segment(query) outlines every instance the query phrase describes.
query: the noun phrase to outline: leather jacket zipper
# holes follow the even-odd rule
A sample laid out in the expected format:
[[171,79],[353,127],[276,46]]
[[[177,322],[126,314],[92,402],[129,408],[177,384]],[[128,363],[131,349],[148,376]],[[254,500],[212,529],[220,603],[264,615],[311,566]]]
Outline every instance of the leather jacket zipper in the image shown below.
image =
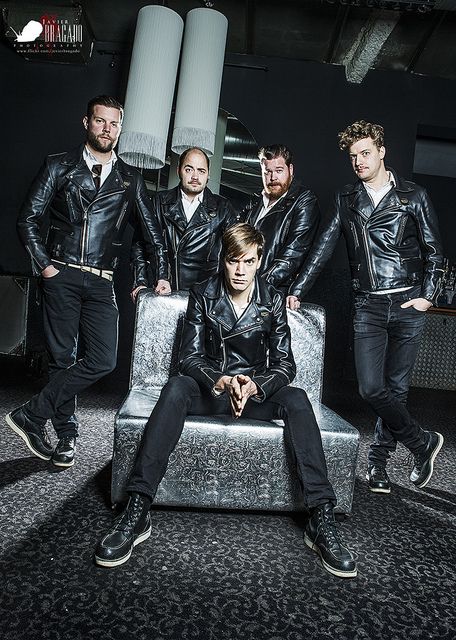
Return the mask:
[[126,211],[128,204],[126,201],[123,206],[122,210],[116,223],[116,227],[117,231],[119,230],[125,216]]
[[87,235],[88,219],[88,213],[86,209],[84,209],[83,220],[83,228],[81,238],[81,249],[80,264],[83,265],[84,263],[84,253],[86,242]]
[[403,216],[400,222],[397,238],[397,244],[400,245],[402,241],[407,221],[407,217]]
[[355,225],[353,221],[350,221],[350,227],[352,232],[355,248],[355,250],[359,249],[359,240]]
[[72,220],[73,222],[77,222],[77,218],[75,213],[70,193],[67,190],[66,195],[67,205],[72,215]]
[[367,230],[366,226],[363,226],[362,230],[363,232],[362,234],[363,238],[366,257],[366,261],[368,269],[370,279],[372,287],[375,289],[377,285],[376,279],[374,273],[371,262],[368,243]]
[[222,337],[221,339],[221,343],[223,355],[222,367],[222,371],[225,371],[227,362],[226,361],[226,350],[225,341]]
[[174,257],[175,267],[175,280],[176,290],[179,290],[179,276],[178,263],[179,265],[178,259],[178,255],[176,250]]

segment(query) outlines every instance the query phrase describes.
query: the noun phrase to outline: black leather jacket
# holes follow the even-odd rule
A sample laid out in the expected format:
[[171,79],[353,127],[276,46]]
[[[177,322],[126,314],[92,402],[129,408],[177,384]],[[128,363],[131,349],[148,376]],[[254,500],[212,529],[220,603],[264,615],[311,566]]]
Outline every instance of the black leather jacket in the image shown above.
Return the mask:
[[261,278],[256,278],[252,301],[241,317],[237,319],[225,289],[223,275],[218,275],[191,289],[179,355],[181,373],[192,377],[203,387],[211,391],[221,376],[243,373],[250,376],[257,385],[259,392],[253,399],[260,402],[291,382],[295,376],[296,370],[290,344],[290,331],[288,327],[284,296]]
[[395,186],[389,191],[375,208],[361,181],[344,187],[335,197],[334,215],[329,225],[316,242],[301,272],[290,289],[290,294],[301,297],[308,291],[332,253],[341,234],[345,237],[350,264],[353,290],[363,292],[372,292],[421,284],[421,297],[434,302],[439,295],[441,278],[443,271],[443,258],[436,214],[425,189],[412,182],[404,180],[392,172],[395,179]]
[[[188,223],[183,209],[180,186],[169,190],[158,192],[153,199],[154,211],[161,226],[166,244],[170,266],[170,272],[167,279],[171,282],[172,290],[188,290],[196,283],[205,280],[218,271],[221,248],[221,238],[224,231],[239,219],[230,202],[222,196],[215,195],[206,187],[203,193],[203,200]],[[135,244],[135,252],[132,263],[136,285],[148,285],[147,264],[139,246]]]
[[[82,145],[70,152],[48,156],[31,186],[18,218],[17,226],[20,237],[32,259],[32,267],[35,274],[39,274],[44,268],[50,265],[52,259],[110,270],[115,269],[119,261],[123,234],[128,221],[141,230],[138,234],[147,238],[147,245],[155,248],[150,258],[155,260],[158,277],[166,278],[168,270],[166,251],[160,227],[156,218],[142,177],[138,171],[118,158],[110,174],[97,192],[90,172],[82,156],[83,149]],[[49,212],[49,227],[46,240],[42,239],[41,228],[47,216]]]
[[265,243],[260,270],[260,274],[270,283],[284,291],[291,285],[311,247],[320,219],[320,214],[316,196],[294,179],[285,197],[278,201],[258,223],[257,218],[263,206],[263,199],[260,195],[252,205],[242,213],[242,219],[251,224],[265,235]]

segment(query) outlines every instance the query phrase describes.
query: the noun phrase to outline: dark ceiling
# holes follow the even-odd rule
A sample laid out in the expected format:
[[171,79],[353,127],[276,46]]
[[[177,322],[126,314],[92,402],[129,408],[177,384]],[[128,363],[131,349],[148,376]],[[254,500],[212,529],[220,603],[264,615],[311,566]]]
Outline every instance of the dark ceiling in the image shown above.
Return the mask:
[[227,49],[228,53],[263,55],[334,64],[345,65],[349,81],[360,82],[370,68],[411,72],[456,80],[456,0],[206,0],[169,0],[165,1],[123,0],[81,0],[75,3],[68,0],[27,0],[23,2],[6,0],[2,6],[37,6],[49,12],[52,7],[81,5],[96,41],[113,44],[116,50],[122,51],[130,47],[133,40],[137,13],[142,6],[155,4],[166,6],[183,16],[193,8],[209,6],[225,14],[229,22]]
[[[75,2],[68,0],[44,0],[6,1],[0,4],[4,7],[34,7],[48,13],[59,7],[81,6],[99,52],[128,55],[132,47],[138,10],[147,5],[163,5],[179,13],[183,18],[192,9],[208,6],[225,14],[229,24],[227,46],[228,53],[285,58],[329,64],[344,65],[348,82],[361,83],[370,68],[427,75],[456,81],[456,0],[172,0],[162,1],[126,0],[82,0]],[[222,181],[226,186],[249,193],[258,187],[258,164],[256,156],[256,144],[243,126],[236,118],[229,116],[225,144]]]

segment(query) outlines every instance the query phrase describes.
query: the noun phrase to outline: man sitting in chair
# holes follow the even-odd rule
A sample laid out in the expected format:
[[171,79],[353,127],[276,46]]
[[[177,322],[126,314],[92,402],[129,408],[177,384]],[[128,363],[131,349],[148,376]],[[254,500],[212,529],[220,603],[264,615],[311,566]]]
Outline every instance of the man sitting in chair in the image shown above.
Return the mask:
[[334,517],[335,495],[328,478],[320,433],[311,405],[304,390],[289,386],[295,375],[295,365],[290,344],[290,331],[287,321],[285,298],[272,286],[257,276],[264,244],[263,235],[247,223],[238,223],[226,230],[223,236],[223,272],[191,288],[179,354],[180,375],[171,377],[164,387],[147,423],[127,488],[130,497],[127,506],[98,544],[95,554],[96,564],[106,567],[114,567],[128,561],[134,547],[148,538],[151,532],[150,507],[167,467],[169,458],[181,435],[186,417],[190,415],[230,415],[261,420],[282,419],[306,505],[310,513],[304,536],[305,544],[318,553],[326,570],[339,577],[356,577],[356,564],[350,552],[341,542]]

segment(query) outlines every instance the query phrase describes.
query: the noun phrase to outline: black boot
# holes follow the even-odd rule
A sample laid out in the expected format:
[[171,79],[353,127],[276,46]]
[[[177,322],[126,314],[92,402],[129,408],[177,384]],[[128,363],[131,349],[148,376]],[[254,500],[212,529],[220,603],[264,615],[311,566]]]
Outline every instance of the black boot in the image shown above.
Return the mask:
[[369,468],[366,475],[366,479],[368,483],[369,490],[376,493],[382,493],[389,494],[391,490],[390,482],[385,466],[374,466]]
[[151,503],[150,499],[137,493],[132,493],[126,508],[121,515],[117,517],[113,525],[99,543],[95,552],[95,560],[96,564],[106,567],[114,567],[122,564],[128,561],[135,546],[144,541],[151,535],[151,526],[149,510]]
[[6,421],[13,431],[21,437],[31,452],[36,456],[44,460],[50,460],[54,449],[52,446],[44,424],[40,424],[30,419],[25,412],[22,406],[9,413],[6,417]]
[[73,466],[74,462],[74,458],[76,446],[76,440],[74,436],[65,436],[60,438],[56,447],[52,455],[51,461],[55,465],[59,467],[68,467]]
[[328,502],[313,509],[306,528],[304,538],[305,543],[313,550],[320,555],[321,560],[324,567],[330,573],[339,577],[355,577],[357,574],[356,562],[350,552],[341,542],[334,516],[334,508],[332,504]]
[[419,455],[415,455],[415,462],[410,477],[410,481],[418,487],[423,488],[427,485],[433,473],[434,465],[434,461],[442,446],[444,441],[443,437],[440,433],[430,431],[427,444],[423,453]]

